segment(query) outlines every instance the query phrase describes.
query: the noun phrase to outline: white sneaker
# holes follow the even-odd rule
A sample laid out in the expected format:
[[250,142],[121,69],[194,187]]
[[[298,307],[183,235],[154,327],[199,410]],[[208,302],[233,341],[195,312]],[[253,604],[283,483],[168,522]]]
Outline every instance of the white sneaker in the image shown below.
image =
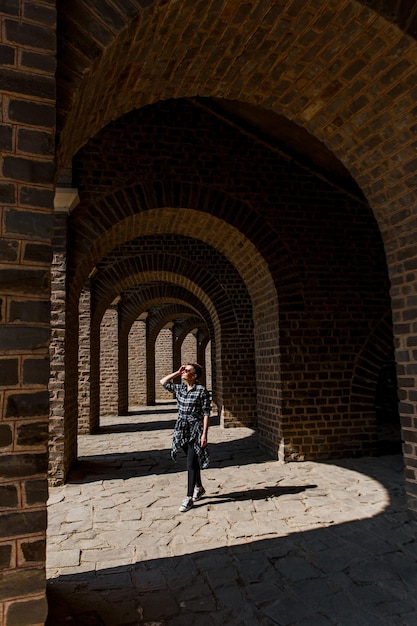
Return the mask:
[[194,490],[193,497],[193,501],[196,501],[203,497],[205,493],[205,490],[203,486],[198,487],[197,485]]
[[186,497],[183,501],[179,508],[180,513],[181,512],[185,512],[192,508],[193,506],[193,498],[191,497]]

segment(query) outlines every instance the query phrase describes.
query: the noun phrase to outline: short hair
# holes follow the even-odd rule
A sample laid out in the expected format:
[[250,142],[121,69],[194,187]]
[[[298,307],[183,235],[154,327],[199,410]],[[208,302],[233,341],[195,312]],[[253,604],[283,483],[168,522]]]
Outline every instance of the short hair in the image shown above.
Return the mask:
[[191,365],[193,367],[195,375],[197,380],[200,378],[203,372],[202,367],[197,363],[190,363],[187,365]]

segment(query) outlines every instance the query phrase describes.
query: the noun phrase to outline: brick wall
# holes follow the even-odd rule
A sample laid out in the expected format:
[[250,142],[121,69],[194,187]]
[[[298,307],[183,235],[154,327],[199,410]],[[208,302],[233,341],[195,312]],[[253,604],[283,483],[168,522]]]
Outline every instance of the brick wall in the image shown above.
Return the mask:
[[[222,357],[215,360],[215,391],[224,424],[251,423],[250,398],[257,395],[257,415],[263,443],[273,453],[287,459],[320,458],[373,451],[375,444],[375,422],[371,399],[376,387],[375,366],[362,382],[372,391],[357,408],[350,422],[344,418],[353,411],[351,383],[358,378],[357,353],[364,353],[364,345],[380,354],[380,340],[375,329],[389,309],[389,285],[381,238],[374,218],[366,203],[354,200],[253,138],[242,136],[205,111],[181,101],[161,104],[133,113],[109,126],[85,147],[76,160],[75,168],[83,206],[71,225],[80,243],[91,229],[94,212],[98,243],[110,252],[101,256],[95,281],[98,312],[119,289],[133,289],[150,280],[162,280],[188,290],[208,309],[213,325],[213,349],[216,356],[216,341],[221,343]],[[99,225],[109,217],[107,208],[110,201],[119,207],[118,191],[110,197],[111,172],[118,171],[118,185],[130,177],[164,179],[166,170],[178,181],[188,181],[174,187],[169,181],[129,187],[129,202],[123,197],[123,225],[113,224],[108,245]],[[71,251],[75,271],[82,279],[82,263],[89,272],[96,244],[89,234],[89,243]],[[182,130],[191,124],[201,129],[196,137]],[[107,192],[105,203],[96,197],[97,189]],[[255,350],[256,370],[246,356]],[[162,203],[178,209],[152,209]],[[157,226],[172,235],[153,234]],[[89,207],[88,222],[84,224],[84,206]],[[182,206],[201,207],[199,211],[178,208]],[[189,288],[182,277],[193,280]],[[227,344],[235,332],[235,342]],[[159,158],[149,163],[152,154]]]
[[133,407],[146,405],[146,355],[145,351],[146,341],[146,326],[144,321],[137,321],[132,324],[129,335],[128,354],[129,384],[128,388],[129,392],[128,406]]
[[111,307],[105,313],[102,319],[100,331],[100,415],[118,415],[118,327],[117,308]]
[[79,305],[79,353],[78,364],[79,370],[78,385],[78,434],[86,434],[90,432],[90,385],[89,383],[90,377],[90,291],[88,288],[84,288],[81,295]]
[[163,389],[159,382],[161,378],[174,371],[173,367],[172,334],[172,330],[169,328],[162,328],[155,343],[155,376],[156,396],[156,400],[161,400],[166,401],[170,399],[170,395]]
[[0,448],[0,622],[5,626],[20,624],[40,625],[44,623],[47,609],[45,598],[45,543],[47,484],[46,480],[49,404],[48,382],[49,378],[50,298],[50,279],[53,196],[55,110],[55,13],[53,5],[44,4],[38,13],[27,2],[17,1],[0,3],[0,148],[2,153],[0,187]]

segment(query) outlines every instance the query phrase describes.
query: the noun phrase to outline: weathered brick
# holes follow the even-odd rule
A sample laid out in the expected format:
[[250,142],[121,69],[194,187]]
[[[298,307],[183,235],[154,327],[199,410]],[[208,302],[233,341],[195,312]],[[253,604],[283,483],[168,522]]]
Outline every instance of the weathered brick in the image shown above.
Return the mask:
[[4,478],[11,479],[22,477],[31,477],[40,474],[45,473],[47,468],[47,458],[46,454],[5,454],[0,457],[0,476]]
[[28,262],[32,262],[38,264],[45,264],[50,265],[52,258],[52,247],[48,245],[27,243],[24,248],[24,252],[23,257],[24,261]]
[[37,540],[33,541],[22,541],[20,546],[25,562],[29,563],[32,562],[38,562],[42,563],[45,559],[46,554],[46,544],[45,540]]
[[19,360],[16,358],[4,359],[0,359],[0,387],[8,387],[13,386],[17,384],[19,380],[18,370],[19,366]]
[[9,65],[14,65],[15,63],[15,51],[14,47],[2,44],[1,46],[0,44],[0,64],[4,66]]
[[55,111],[53,106],[46,104],[33,102],[28,100],[12,99],[9,104],[8,113],[9,119],[8,120],[40,127],[53,128],[55,124]]
[[10,568],[12,564],[11,562],[12,556],[12,548],[13,548],[11,544],[0,544],[0,569],[3,570]]
[[24,51],[22,54],[22,67],[31,68],[42,71],[46,73],[51,74],[56,71],[56,62],[55,58],[48,54],[44,54],[40,53]]
[[47,385],[49,380],[49,359],[25,359],[23,366],[23,384],[26,385],[38,384]]
[[[53,134],[43,131],[24,129],[20,129],[18,132],[18,141],[17,146],[19,151],[33,154],[46,155],[53,155],[55,147]],[[1,126],[0,128],[0,140],[1,138]]]
[[6,41],[25,45],[34,49],[43,49],[54,53],[56,48],[56,43],[53,29],[38,25],[21,21],[5,19],[5,25]]
[[0,600],[2,601],[16,599],[14,598],[21,596],[39,594],[44,593],[45,589],[45,574],[43,568],[37,567],[39,568],[27,568],[8,572],[6,576],[0,577]]
[[0,508],[4,509],[9,508],[16,508],[18,503],[18,498],[17,489],[15,485],[0,485]]
[[16,188],[14,184],[8,183],[0,184],[0,202],[3,204],[15,204],[16,200]]
[[2,0],[1,8],[1,12],[5,14],[13,16],[17,16],[19,15],[20,7],[20,0]]
[[31,417],[48,415],[49,411],[49,396],[48,392],[42,391],[32,393],[18,393],[9,395],[7,398],[5,418],[17,417]]
[[25,73],[15,70],[8,69],[0,67],[0,89],[5,92],[22,96],[30,96],[44,98],[53,102],[55,94],[55,83],[53,78],[48,76],[38,75],[31,74],[29,71]]
[[48,272],[41,270],[34,270],[22,268],[23,269],[0,269],[0,282],[4,291],[12,294],[31,295],[48,296],[49,292],[49,277]]
[[26,501],[27,505],[31,506],[44,504],[47,500],[48,496],[48,481],[45,479],[41,480],[35,479],[25,481],[25,486],[24,488]]
[[19,247],[18,242],[16,241],[5,239],[0,239],[0,262],[7,262],[16,261],[18,257]]
[[13,130],[11,126],[7,125],[0,125],[0,150],[9,152],[13,150]]
[[[43,597],[38,599],[31,599],[24,601],[14,602],[9,605],[7,609],[5,626],[31,626],[34,624],[44,624],[46,619],[48,610],[46,598]],[[23,581],[26,587],[27,582]],[[23,591],[25,588],[23,585]]]
[[39,184],[47,184],[53,182],[54,168],[54,164],[50,161],[38,161],[28,158],[9,156],[3,158],[3,173],[4,177],[25,182],[35,182]]
[[24,8],[23,13],[24,17],[44,25],[55,26],[57,17],[56,12],[56,7],[53,1],[49,0],[50,6],[45,6],[45,3],[34,2],[25,0],[24,4]]
[[22,186],[20,190],[20,204],[23,206],[31,206],[41,208],[48,208],[52,209],[53,205],[54,197],[54,191],[50,189],[36,187]]
[[25,234],[38,239],[50,239],[52,235],[53,221],[53,214],[43,213],[32,211],[26,211],[10,209],[6,209],[5,214],[5,220],[6,232],[14,234]]
[[0,424],[0,447],[6,447],[10,446],[13,440],[13,433],[10,425],[2,424]]
[[[41,301],[13,300],[10,306],[10,322],[27,322],[48,324],[50,318],[50,302]],[[33,330],[28,329],[27,331],[22,331],[30,341],[30,334],[33,335],[32,347],[36,346],[36,342],[40,340],[42,343],[47,338],[49,338],[49,331],[42,329],[39,335]],[[0,332],[0,346],[2,341],[1,330]],[[16,337],[12,338],[15,342]],[[5,341],[7,338],[5,335],[4,337]],[[11,343],[5,345],[11,346]]]
[[48,441],[48,422],[31,422],[18,425],[16,429],[17,433],[17,445],[25,447],[32,446],[38,446]]

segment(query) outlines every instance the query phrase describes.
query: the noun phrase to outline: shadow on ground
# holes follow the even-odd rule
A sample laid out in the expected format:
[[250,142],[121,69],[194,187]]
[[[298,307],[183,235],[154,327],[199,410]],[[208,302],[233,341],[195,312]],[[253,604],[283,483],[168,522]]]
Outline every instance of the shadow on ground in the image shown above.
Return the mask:
[[[177,462],[172,461],[169,448],[161,449],[102,454],[80,457],[69,473],[67,482],[71,483],[100,481],[105,480],[124,479],[146,475],[151,473],[162,474],[179,471],[185,469],[185,455],[177,454]],[[250,436],[242,439],[209,444],[210,462],[210,467],[220,467],[246,465],[255,462],[259,463],[271,461],[271,456],[259,448],[257,433],[251,432]],[[124,429],[119,432],[135,432],[135,430]],[[147,424],[139,425],[146,430]],[[118,431],[110,430],[109,433]]]
[[293,626],[415,626],[417,604],[413,590],[417,579],[416,546],[413,535],[417,527],[407,520],[404,512],[391,506],[386,512],[371,519],[323,528],[279,538],[267,538],[239,545],[195,552],[176,557],[147,560],[130,565],[60,577],[49,582],[48,593],[51,608],[46,626],[76,625],[81,626],[131,626],[139,624],[157,626]]

